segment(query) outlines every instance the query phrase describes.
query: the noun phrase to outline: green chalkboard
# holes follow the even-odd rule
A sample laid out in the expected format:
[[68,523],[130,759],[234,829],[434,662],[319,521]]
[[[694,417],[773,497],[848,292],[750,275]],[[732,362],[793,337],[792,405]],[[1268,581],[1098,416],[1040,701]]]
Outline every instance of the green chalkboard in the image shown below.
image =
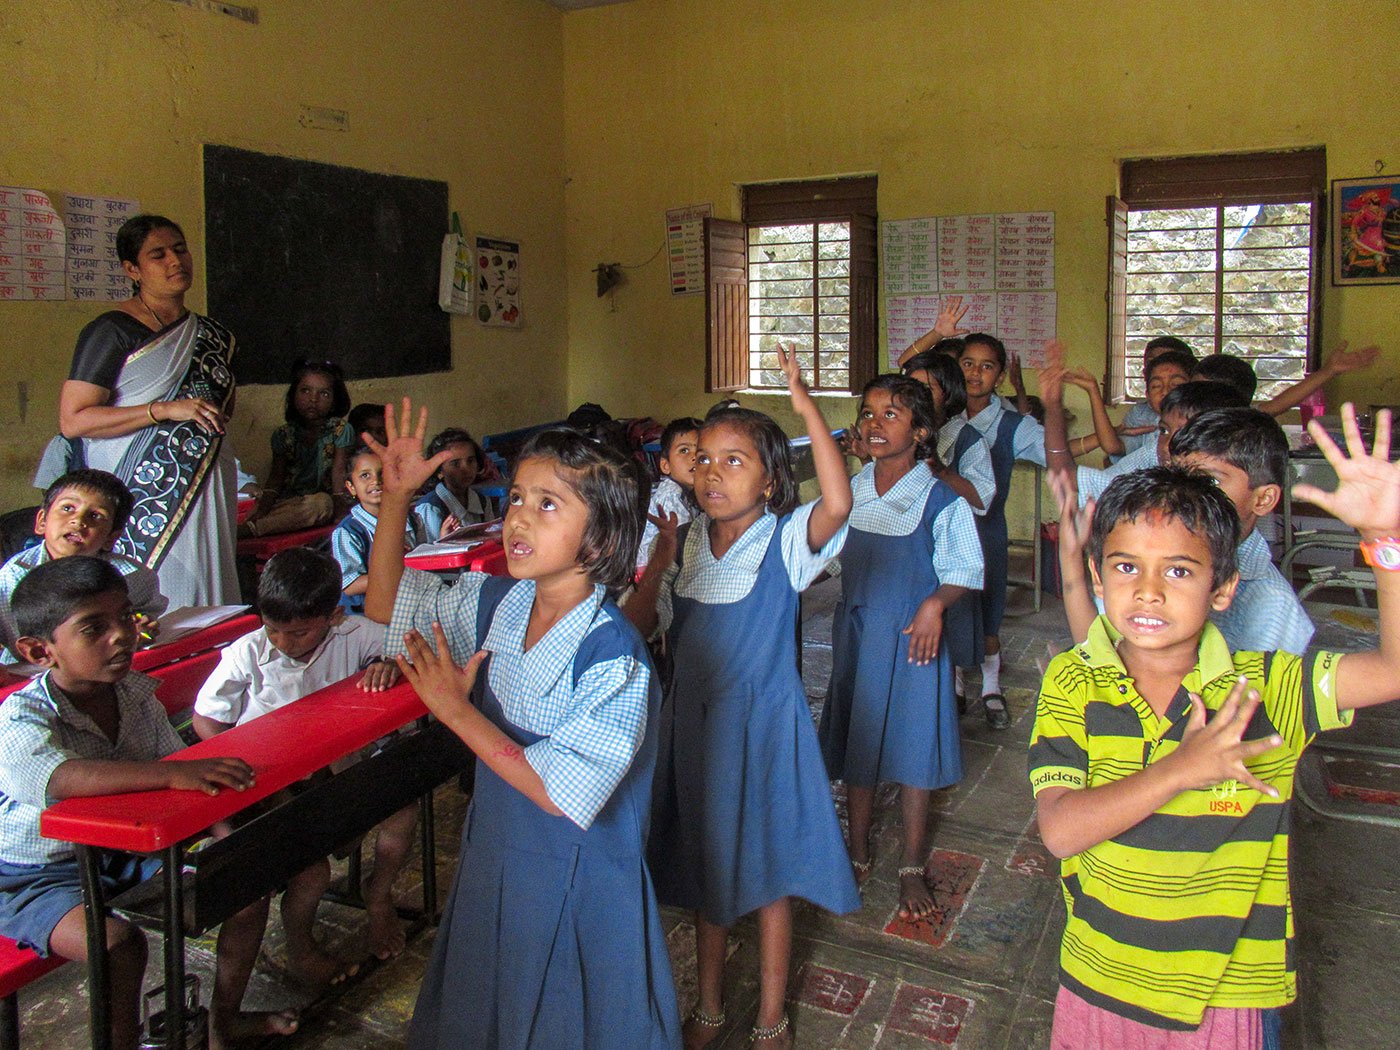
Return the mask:
[[449,320],[437,303],[440,247],[449,222],[447,183],[392,175],[209,144],[204,147],[206,262],[209,315],[228,326],[239,342],[234,367],[239,383],[288,383],[292,362],[300,358],[335,361],[350,378],[387,377],[449,370],[451,363]]

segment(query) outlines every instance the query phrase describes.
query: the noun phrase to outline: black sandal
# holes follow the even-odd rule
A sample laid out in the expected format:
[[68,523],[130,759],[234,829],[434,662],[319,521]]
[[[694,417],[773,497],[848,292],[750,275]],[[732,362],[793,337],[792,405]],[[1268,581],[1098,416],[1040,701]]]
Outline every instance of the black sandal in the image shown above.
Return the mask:
[[986,721],[992,730],[1004,730],[1008,728],[1010,723],[1009,714],[1004,696],[999,693],[992,693],[982,696]]

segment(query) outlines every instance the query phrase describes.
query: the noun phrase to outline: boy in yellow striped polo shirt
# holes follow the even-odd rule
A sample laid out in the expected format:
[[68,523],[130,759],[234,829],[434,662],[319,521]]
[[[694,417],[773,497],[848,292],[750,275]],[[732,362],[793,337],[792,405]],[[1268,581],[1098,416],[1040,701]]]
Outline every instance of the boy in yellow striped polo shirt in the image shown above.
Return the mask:
[[1285,1004],[1296,996],[1288,874],[1288,806],[1297,759],[1317,731],[1350,724],[1353,710],[1400,698],[1400,463],[1389,463],[1390,414],[1380,413],[1374,452],[1364,448],[1351,405],[1344,412],[1345,454],[1314,423],[1310,431],[1339,476],[1335,493],[1298,485],[1294,495],[1319,505],[1360,532],[1368,562],[1376,566],[1381,648],[1359,654],[1230,652],[1208,615],[1229,606],[1237,580],[1238,517],[1228,497],[1206,475],[1173,467],[1154,468],[1114,480],[1098,505],[1087,544],[1094,589],[1106,606],[1084,642],[1055,658],[1043,680],[1030,752],[1030,774],[1043,841],[1060,860],[1067,911],[1051,1050],[1120,1045],[1198,1050],[1257,1050],[1262,1040],[1260,1010]]

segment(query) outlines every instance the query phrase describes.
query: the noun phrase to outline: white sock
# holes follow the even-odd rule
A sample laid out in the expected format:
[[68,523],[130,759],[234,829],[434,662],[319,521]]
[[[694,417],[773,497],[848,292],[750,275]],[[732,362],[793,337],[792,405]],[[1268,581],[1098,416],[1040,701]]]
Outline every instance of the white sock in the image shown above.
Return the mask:
[[1001,692],[999,681],[1000,663],[1000,652],[986,656],[982,664],[982,693],[984,697],[991,694]]
[[963,668],[959,667],[955,667],[955,692],[957,696],[966,696],[965,679],[965,673]]

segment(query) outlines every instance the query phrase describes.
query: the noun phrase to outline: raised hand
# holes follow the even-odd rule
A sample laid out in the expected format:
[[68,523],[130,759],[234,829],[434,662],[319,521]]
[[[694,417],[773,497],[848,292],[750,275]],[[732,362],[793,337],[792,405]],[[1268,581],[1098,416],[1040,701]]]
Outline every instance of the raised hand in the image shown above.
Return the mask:
[[423,457],[424,440],[427,426],[427,411],[425,407],[420,409],[416,425],[413,425],[413,413],[410,399],[404,396],[397,418],[391,406],[386,406],[385,419],[387,444],[381,444],[367,432],[361,435],[367,446],[379,456],[382,464],[382,483],[385,494],[414,494],[434,475],[439,467],[451,457],[451,449],[446,449],[429,460]]
[[1010,383],[1014,392],[1018,395],[1025,395],[1025,387],[1019,354],[1013,352],[1009,353],[1008,374]]
[[1063,389],[1067,376],[1067,371],[1062,364],[1048,364],[1037,371],[1039,385],[1040,395],[1044,404],[1059,403],[1063,400]]
[[254,785],[256,778],[253,768],[241,759],[225,757],[194,760],[170,761],[160,764],[171,767],[168,771],[168,787],[179,790],[196,790],[212,796],[218,794],[225,787],[242,791]]
[[1098,380],[1083,366],[1072,369],[1066,369],[1064,373],[1064,381],[1086,391],[1097,391],[1099,387]]
[[1281,745],[1283,740],[1277,733],[1263,739],[1245,742],[1243,736],[1260,702],[1260,693],[1248,687],[1247,679],[1242,675],[1235,684],[1225,702],[1210,721],[1200,695],[1189,694],[1192,709],[1179,748],[1166,760],[1179,767],[1187,788],[1204,789],[1232,780],[1275,798],[1279,796],[1277,790],[1251,774],[1245,764],[1246,760],[1259,756]]
[[941,339],[966,335],[969,331],[958,326],[971,307],[963,305],[963,296],[949,296],[942,304],[940,311],[936,318],[933,328],[934,333]]
[[1092,499],[1087,500],[1083,508],[1079,508],[1077,493],[1068,474],[1060,469],[1048,472],[1047,481],[1059,509],[1058,548],[1063,565],[1066,558],[1083,558],[1091,529],[1095,503]]
[[445,633],[440,623],[433,623],[434,649],[416,629],[407,633],[404,638],[406,653],[396,656],[396,665],[432,713],[450,726],[454,717],[462,708],[471,706],[469,697],[481,666],[489,654],[484,649],[473,655],[464,666],[458,666],[452,658]]
[[656,562],[667,568],[675,561],[678,548],[678,536],[679,520],[677,515],[658,504],[656,508],[657,514],[648,514],[647,518],[657,529],[657,534],[653,544],[648,564]]
[[1338,476],[1338,488],[1330,493],[1310,484],[1300,484],[1293,487],[1293,498],[1317,505],[1361,533],[1363,540],[1400,535],[1400,464],[1389,459],[1392,422],[1390,410],[1384,409],[1377,414],[1373,447],[1368,453],[1363,443],[1354,405],[1349,402],[1342,406],[1342,423],[1347,452],[1343,453],[1317,420],[1310,420],[1308,431]]
[[908,656],[908,662],[923,666],[931,662],[937,655],[944,619],[944,608],[942,602],[933,596],[928,596],[920,605],[913,619],[902,633],[910,638]]
[[795,402],[800,396],[808,395],[808,387],[802,375],[801,369],[797,356],[797,349],[795,344],[778,344],[777,348],[781,368],[786,378],[789,392]]
[[1370,345],[1354,351],[1348,351],[1348,341],[1343,341],[1329,353],[1324,363],[1324,370],[1334,376],[1358,370],[1370,366],[1379,357],[1381,350],[1378,345]]

